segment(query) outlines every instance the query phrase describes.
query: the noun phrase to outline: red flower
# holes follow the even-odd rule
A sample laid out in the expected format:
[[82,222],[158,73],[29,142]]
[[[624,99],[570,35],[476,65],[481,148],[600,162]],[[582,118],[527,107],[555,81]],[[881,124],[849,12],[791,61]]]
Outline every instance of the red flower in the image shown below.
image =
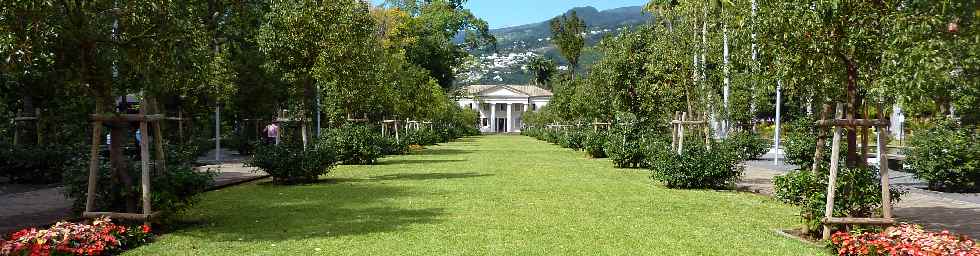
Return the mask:
[[142,227],[142,232],[145,233],[150,233],[151,231],[151,229],[149,225],[145,224],[143,224]]

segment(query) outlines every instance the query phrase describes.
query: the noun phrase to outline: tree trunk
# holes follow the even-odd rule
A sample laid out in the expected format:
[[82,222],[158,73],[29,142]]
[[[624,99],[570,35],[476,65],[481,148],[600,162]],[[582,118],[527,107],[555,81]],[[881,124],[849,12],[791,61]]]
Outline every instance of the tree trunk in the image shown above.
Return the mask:
[[[857,65],[853,60],[845,59],[847,75],[846,84],[848,101],[847,106],[846,117],[850,120],[860,118],[859,113],[862,103],[862,96],[858,93],[857,88],[858,74]],[[847,140],[848,146],[846,154],[846,166],[850,168],[857,166],[859,159],[857,148],[857,131],[856,127],[847,127]]]

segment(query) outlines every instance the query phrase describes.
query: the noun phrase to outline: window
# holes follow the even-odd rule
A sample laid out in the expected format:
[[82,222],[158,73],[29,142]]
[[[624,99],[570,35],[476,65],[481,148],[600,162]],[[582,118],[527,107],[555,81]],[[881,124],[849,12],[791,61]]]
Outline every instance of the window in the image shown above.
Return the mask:
[[497,104],[498,108],[498,110],[502,111],[506,111],[507,104]]
[[536,104],[531,104],[531,109],[532,111],[536,111],[537,109]]
[[482,127],[483,126],[488,126],[488,119],[486,118],[481,118]]

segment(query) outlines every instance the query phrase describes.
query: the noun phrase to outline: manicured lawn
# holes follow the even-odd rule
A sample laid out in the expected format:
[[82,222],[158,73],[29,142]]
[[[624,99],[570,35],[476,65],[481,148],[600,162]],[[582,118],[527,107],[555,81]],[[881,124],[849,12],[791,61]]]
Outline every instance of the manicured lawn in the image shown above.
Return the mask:
[[796,226],[795,209],[759,195],[729,192],[669,190],[653,182],[646,171],[615,169],[608,160],[587,159],[583,154],[521,136],[484,136],[433,147],[415,155],[390,157],[373,166],[342,166],[322,178],[320,184],[285,187],[261,183],[244,185],[207,193],[201,203],[183,217],[184,226],[154,242],[131,252],[127,255],[514,255],[824,255],[826,250],[776,235],[772,229]]

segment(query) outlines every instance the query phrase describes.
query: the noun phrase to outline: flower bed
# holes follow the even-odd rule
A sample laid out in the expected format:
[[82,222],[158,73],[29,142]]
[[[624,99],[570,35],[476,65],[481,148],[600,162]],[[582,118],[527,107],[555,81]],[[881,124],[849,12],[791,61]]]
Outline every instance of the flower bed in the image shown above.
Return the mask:
[[980,256],[980,247],[972,240],[966,236],[952,234],[948,231],[936,232],[925,231],[919,225],[902,224],[894,227],[890,227],[879,233],[872,233],[868,232],[856,234],[841,232],[835,233],[830,240],[839,255],[907,255],[911,256],[928,255]]
[[8,241],[0,237],[0,255],[113,255],[127,249],[133,248],[148,242],[152,236],[150,227],[146,225],[129,227],[115,224],[108,218],[95,219],[91,224],[64,222],[60,222],[47,229],[28,228],[13,233]]

